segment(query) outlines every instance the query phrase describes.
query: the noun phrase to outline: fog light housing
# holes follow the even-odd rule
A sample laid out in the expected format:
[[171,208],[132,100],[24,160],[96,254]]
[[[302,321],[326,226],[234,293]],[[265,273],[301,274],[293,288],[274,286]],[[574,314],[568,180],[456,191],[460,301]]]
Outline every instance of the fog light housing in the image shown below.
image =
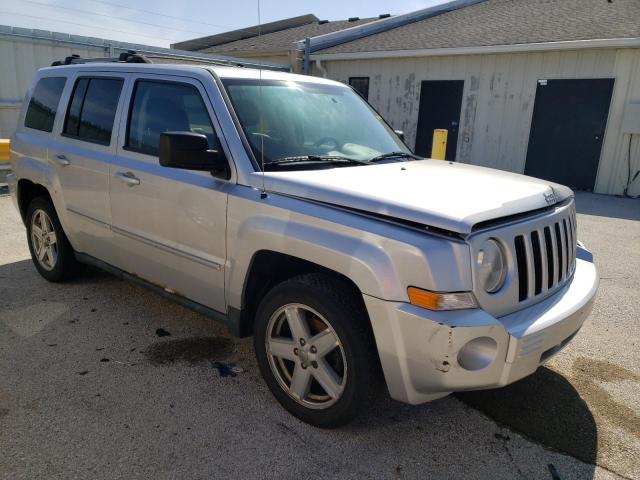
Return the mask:
[[458,354],[458,364],[464,369],[472,371],[477,371],[488,367],[495,359],[497,354],[498,348],[497,342],[492,337],[478,337],[465,344]]

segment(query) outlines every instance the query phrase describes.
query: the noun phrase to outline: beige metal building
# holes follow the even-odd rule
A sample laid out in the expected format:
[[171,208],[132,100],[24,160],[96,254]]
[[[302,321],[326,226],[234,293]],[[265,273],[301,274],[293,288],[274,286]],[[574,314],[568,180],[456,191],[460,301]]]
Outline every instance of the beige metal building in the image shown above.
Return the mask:
[[146,56],[156,63],[240,64],[280,70],[289,70],[289,66],[261,60],[253,61],[226,56],[141,45],[62,33],[5,26],[0,25],[0,139],[10,137],[14,130],[21,103],[34,74],[39,68],[50,66],[52,62],[76,54],[82,57],[114,57],[129,50],[134,50]]
[[312,73],[355,85],[394,127],[405,131],[408,144],[422,154],[429,154],[433,128],[446,128],[449,132],[447,159],[525,173],[571,185],[575,188],[610,194],[622,194],[630,183],[628,194],[640,195],[640,178],[629,182],[640,169],[640,106],[640,2],[636,0],[488,0],[479,2],[457,2],[456,7],[421,20],[392,25],[393,18],[374,23],[389,22],[390,26],[371,33],[363,26],[356,35],[342,32],[311,38],[310,59]]

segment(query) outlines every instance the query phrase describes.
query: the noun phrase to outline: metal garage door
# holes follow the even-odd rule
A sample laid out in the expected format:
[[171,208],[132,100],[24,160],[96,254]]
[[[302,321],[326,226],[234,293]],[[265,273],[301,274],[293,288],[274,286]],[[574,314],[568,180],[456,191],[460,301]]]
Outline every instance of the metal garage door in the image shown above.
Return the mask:
[[594,187],[614,82],[614,79],[565,79],[563,80],[539,80],[537,89],[525,169],[525,174],[563,184],[578,190],[592,191]]

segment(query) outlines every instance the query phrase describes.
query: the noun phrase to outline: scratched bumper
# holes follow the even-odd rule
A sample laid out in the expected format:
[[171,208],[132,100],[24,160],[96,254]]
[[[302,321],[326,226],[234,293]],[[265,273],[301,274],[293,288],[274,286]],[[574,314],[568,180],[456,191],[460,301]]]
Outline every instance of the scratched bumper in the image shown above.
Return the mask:
[[[589,261],[577,259],[575,272],[572,280],[554,295],[537,304],[501,318],[496,318],[480,309],[443,312],[434,312],[400,302],[389,302],[365,295],[364,299],[370,316],[388,389],[392,398],[408,403],[417,404],[436,399],[455,391],[495,388],[512,383],[534,372],[543,363],[562,349],[578,331],[590,312],[598,285],[598,275],[595,266]],[[474,340],[480,344],[481,359],[491,358],[488,365],[479,367],[477,363],[469,362],[468,352],[472,350],[467,344]]]

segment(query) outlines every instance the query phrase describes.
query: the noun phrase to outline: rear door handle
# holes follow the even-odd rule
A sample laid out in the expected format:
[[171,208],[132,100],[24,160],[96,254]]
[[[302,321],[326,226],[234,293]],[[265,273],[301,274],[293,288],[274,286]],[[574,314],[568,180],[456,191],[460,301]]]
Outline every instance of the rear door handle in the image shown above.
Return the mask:
[[71,164],[70,163],[70,162],[64,154],[57,154],[55,157],[56,161],[60,166],[65,167]]
[[140,184],[140,180],[131,172],[116,172],[115,177],[119,179],[122,182],[126,184],[131,187],[132,186],[138,185]]

